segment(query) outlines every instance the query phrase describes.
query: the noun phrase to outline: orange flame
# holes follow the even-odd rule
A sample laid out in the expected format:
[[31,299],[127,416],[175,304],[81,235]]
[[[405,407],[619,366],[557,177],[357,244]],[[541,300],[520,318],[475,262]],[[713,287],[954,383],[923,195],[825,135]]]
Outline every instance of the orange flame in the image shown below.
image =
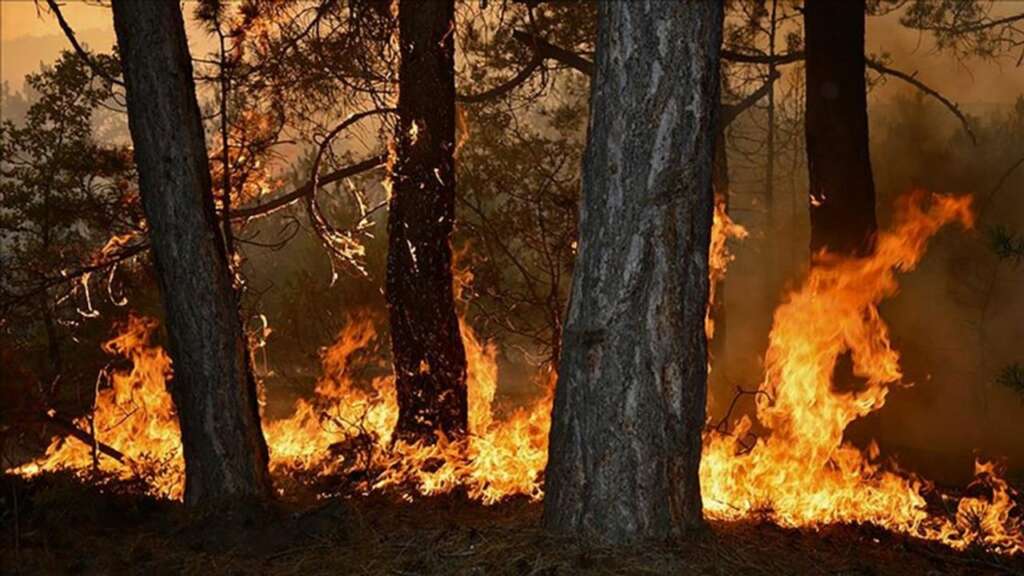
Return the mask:
[[[748,449],[743,442],[754,424],[744,416],[731,436],[707,435],[700,474],[706,512],[713,518],[737,519],[761,512],[782,526],[811,526],[839,522],[868,522],[917,536],[938,539],[958,548],[977,541],[1004,551],[1020,552],[1023,540],[1019,528],[1007,523],[1012,506],[1005,482],[992,483],[995,495],[991,501],[976,499],[962,501],[973,513],[988,519],[984,532],[971,533],[956,523],[934,518],[926,513],[922,480],[883,467],[877,460],[877,448],[873,444],[867,454],[842,440],[845,428],[854,420],[883,407],[889,386],[901,380],[898,353],[891,347],[887,327],[877,309],[879,302],[897,291],[896,271],[910,271],[916,266],[930,237],[945,224],[956,220],[969,227],[972,222],[968,197],[933,196],[927,210],[923,193],[914,193],[900,201],[894,229],[879,235],[874,255],[858,260],[820,253],[803,284],[776,310],[765,361],[767,373],[756,398],[757,419],[770,433]],[[848,351],[852,357],[854,374],[866,381],[862,390],[850,392],[833,390],[832,376],[838,357]]]
[[[893,229],[879,235],[874,255],[857,260],[819,253],[804,282],[776,311],[765,360],[765,378],[756,396],[757,421],[768,432],[749,445],[753,421],[744,416],[729,435],[707,432],[700,474],[705,510],[710,518],[733,520],[762,515],[782,526],[816,526],[839,522],[867,522],[962,549],[975,544],[1006,555],[1024,552],[1024,538],[1012,491],[990,463],[977,463],[975,485],[991,496],[961,497],[954,518],[933,516],[927,511],[924,493],[928,483],[880,462],[875,444],[865,452],[842,440],[849,423],[883,406],[889,387],[902,379],[897,351],[893,350],[877,304],[897,291],[896,271],[912,271],[922,256],[928,239],[950,221],[971,226],[970,199],[915,193],[901,200]],[[264,424],[274,474],[279,478],[298,472],[322,476],[364,471],[363,490],[391,490],[408,498],[463,489],[473,498],[488,504],[516,494],[540,500],[555,373],[544,374],[544,394],[529,406],[505,413],[494,408],[498,374],[495,345],[480,341],[466,323],[461,324],[467,352],[470,434],[457,442],[442,438],[432,446],[391,441],[398,412],[392,376],[374,377],[368,384],[354,381],[351,368],[358,354],[369,347],[377,334],[369,317],[356,315],[322,356],[323,372],[312,398],[297,401],[290,417]],[[153,494],[180,499],[183,475],[178,427],[164,380],[170,376],[170,359],[148,341],[156,321],[135,318],[103,349],[133,361],[132,370],[112,373],[111,386],[98,393],[95,413],[96,437],[126,453],[125,467],[100,457],[100,466],[124,477],[143,476]],[[67,467],[86,475],[93,465],[90,448],[81,442],[55,439],[43,457],[14,471],[27,475]],[[720,280],[731,258],[725,247],[726,237],[743,237],[745,230],[729,221],[719,204],[710,253],[712,282]],[[857,391],[834,390],[832,378],[837,359],[844,352],[852,355],[854,374],[865,381]]]
[[[99,381],[108,380],[110,385],[99,389],[96,396],[92,427],[87,417],[77,419],[74,424],[84,431],[94,430],[95,439],[118,450],[127,458],[121,464],[101,453],[96,460],[99,470],[123,479],[142,478],[153,495],[175,499],[182,498],[184,485],[184,465],[177,417],[165,384],[171,373],[171,360],[161,347],[152,345],[150,339],[158,324],[155,320],[131,316],[121,328],[121,334],[102,345],[108,354],[132,361],[132,369],[115,371],[111,373],[101,372]],[[28,476],[60,469],[74,470],[85,478],[93,469],[92,447],[76,439],[56,437],[41,458],[13,471]]]

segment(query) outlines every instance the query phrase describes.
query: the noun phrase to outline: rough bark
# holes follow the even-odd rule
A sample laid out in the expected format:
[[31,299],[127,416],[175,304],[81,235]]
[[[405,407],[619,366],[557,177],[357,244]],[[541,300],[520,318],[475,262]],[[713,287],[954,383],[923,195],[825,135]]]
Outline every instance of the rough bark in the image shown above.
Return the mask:
[[260,427],[255,385],[238,310],[237,297],[215,216],[207,154],[182,15],[178,0],[113,0],[114,20],[124,71],[129,122],[139,176],[142,205],[147,218],[160,291],[165,310],[174,377],[169,387],[179,415],[186,469],[185,502],[190,505],[271,496],[271,485],[267,468],[268,452]]
[[601,2],[595,76],[592,86],[590,124],[583,173],[580,239],[554,405],[546,481],[544,520],[548,529],[622,543],[688,530],[702,525],[699,467],[706,398],[707,352],[704,322],[708,292],[708,252],[713,209],[712,171],[719,84],[719,55],[723,9],[719,2]]
[[[726,145],[726,128],[723,124],[720,103],[718,126],[715,137],[715,145],[712,169],[712,186],[715,202],[723,202],[727,214],[729,213],[730,195],[730,181],[728,159],[728,153]],[[728,326],[727,317],[727,310],[724,305],[725,295],[725,280],[721,279],[718,284],[717,291],[718,297],[711,305],[710,313],[714,322],[715,330],[714,338],[709,342],[711,356],[720,363],[724,359]]]
[[389,246],[386,287],[399,409],[396,437],[408,440],[432,440],[436,430],[450,437],[466,434],[467,422],[466,360],[454,303],[450,238],[454,225],[455,193],[454,151],[455,147],[454,0],[421,1],[403,0],[399,4],[399,38],[401,49],[398,113],[388,228]]
[[806,3],[804,12],[806,55],[806,144],[809,170],[810,192],[811,254],[824,249],[841,254],[862,255],[871,251],[877,227],[875,212],[875,195],[869,151],[864,45],[865,33],[865,0],[818,0]]

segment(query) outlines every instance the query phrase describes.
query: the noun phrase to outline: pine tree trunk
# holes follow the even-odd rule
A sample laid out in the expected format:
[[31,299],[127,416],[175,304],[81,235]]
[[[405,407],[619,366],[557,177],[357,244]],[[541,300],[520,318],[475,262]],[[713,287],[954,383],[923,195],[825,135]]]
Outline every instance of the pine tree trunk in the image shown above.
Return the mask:
[[455,191],[454,153],[455,147],[454,0],[419,1],[403,0],[399,1],[399,37],[401,52],[398,111],[399,121],[396,129],[393,185],[388,224],[389,246],[386,286],[399,408],[398,439],[431,441],[438,430],[450,438],[465,434],[467,427],[466,359],[454,304],[450,239],[454,225]]
[[580,239],[553,414],[546,484],[544,519],[547,528],[622,543],[694,528],[702,524],[699,469],[706,400],[707,350],[704,323],[708,292],[708,253],[713,210],[712,171],[719,84],[719,54],[723,9],[719,2],[599,2],[599,28],[587,150],[584,163]]
[[182,16],[178,0],[113,0],[114,21],[124,70],[129,120],[142,197],[166,319],[174,376],[169,388],[179,415],[186,468],[185,501],[190,505],[251,498],[265,498],[271,496],[267,449],[260,427],[255,384],[249,364],[233,281],[217,226],[206,147]]
[[[715,138],[715,146],[712,169],[712,186],[715,202],[720,202],[724,204],[725,212],[729,215],[730,195],[730,185],[726,127],[719,124]],[[717,292],[717,300],[711,303],[710,315],[714,323],[714,337],[709,343],[711,356],[718,362],[722,362],[727,348],[726,343],[728,327],[728,317],[725,305],[725,279],[718,281]]]
[[864,45],[865,35],[865,0],[818,0],[805,3],[806,83],[806,141],[810,186],[811,253],[824,249],[841,254],[862,255],[872,251],[877,226],[875,214],[875,195],[869,151]]

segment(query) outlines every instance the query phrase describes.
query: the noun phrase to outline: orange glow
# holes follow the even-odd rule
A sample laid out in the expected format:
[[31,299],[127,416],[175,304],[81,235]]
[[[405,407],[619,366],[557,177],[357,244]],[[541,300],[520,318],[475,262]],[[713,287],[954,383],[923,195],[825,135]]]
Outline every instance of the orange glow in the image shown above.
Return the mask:
[[[992,475],[992,468],[981,466],[993,491],[993,499],[963,499],[955,521],[930,516],[925,508],[924,481],[879,463],[876,445],[865,453],[843,440],[844,429],[853,421],[883,407],[889,387],[901,380],[898,354],[891,346],[887,327],[878,312],[878,303],[897,292],[896,271],[911,271],[919,261],[929,238],[942,226],[952,221],[971,226],[970,199],[936,195],[928,199],[924,193],[914,193],[900,200],[893,230],[879,234],[876,252],[866,259],[849,259],[821,253],[804,282],[776,311],[765,360],[765,378],[756,397],[757,420],[768,431],[750,448],[751,420],[744,417],[730,435],[706,434],[701,478],[705,509],[711,518],[736,519],[758,514],[784,526],[814,526],[842,522],[866,522],[924,538],[937,539],[960,549],[973,541],[1003,552],[1021,552],[1023,539],[1018,525],[1008,521],[1012,504],[1006,483]],[[833,389],[833,372],[838,357],[848,351],[852,356],[854,374],[866,382],[860,391],[844,392]],[[985,517],[984,530],[963,519],[968,515]]]
[[[122,452],[126,457],[125,463],[120,463],[100,453],[96,461],[100,471],[110,473],[122,479],[142,478],[152,495],[176,499],[182,498],[184,486],[184,465],[177,417],[165,384],[171,373],[171,361],[163,349],[149,343],[157,324],[155,320],[133,316],[120,328],[121,334],[102,345],[105,353],[131,361],[131,369],[101,373],[97,383],[108,381],[110,386],[100,388],[96,396],[93,427],[85,416],[73,422],[83,431],[94,429],[97,440]],[[41,458],[13,471],[26,476],[61,469],[71,469],[86,478],[93,469],[92,447],[76,439],[56,437]]]
[[[849,423],[883,407],[889,388],[902,380],[898,354],[891,346],[888,330],[877,306],[898,291],[896,273],[914,270],[930,238],[947,223],[972,224],[969,198],[913,193],[900,201],[892,229],[879,234],[874,255],[859,260],[820,253],[800,286],[776,310],[765,359],[765,376],[755,400],[759,438],[750,439],[756,422],[744,416],[729,433],[706,432],[701,477],[705,513],[712,519],[739,520],[757,516],[787,527],[818,527],[832,523],[870,523],[917,537],[940,541],[959,550],[975,544],[999,553],[1014,554],[1024,551],[1024,537],[1010,488],[990,463],[977,463],[975,485],[983,495],[960,498],[953,517],[936,516],[927,511],[925,496],[931,485],[880,460],[875,444],[863,451],[842,439]],[[495,345],[481,341],[465,322],[461,327],[467,353],[470,435],[456,442],[443,437],[434,445],[391,442],[398,412],[393,379],[389,374],[362,381],[352,377],[377,335],[370,318],[356,313],[322,356],[322,375],[311,398],[297,401],[289,418],[263,423],[276,478],[298,476],[359,478],[357,491],[384,490],[407,498],[462,489],[472,498],[488,504],[519,494],[538,501],[543,495],[540,477],[546,463],[554,372],[543,373],[538,398],[527,406],[507,411],[495,406],[498,374]],[[138,474],[156,495],[180,499],[183,476],[177,423],[165,387],[171,360],[148,340],[156,322],[135,318],[103,349],[133,361],[132,370],[112,374],[111,385],[97,396],[96,425],[98,439],[126,453],[130,460],[125,466],[100,456],[100,466],[125,478]],[[92,466],[91,449],[80,441],[56,439],[42,458],[16,471],[28,475],[64,467],[87,474]],[[721,279],[731,258],[725,246],[727,237],[742,238],[746,232],[726,218],[719,204],[712,241],[710,274],[713,284]],[[855,375],[864,381],[857,391],[834,390],[833,373],[838,357],[849,352]],[[469,271],[456,271],[456,291],[469,282]]]

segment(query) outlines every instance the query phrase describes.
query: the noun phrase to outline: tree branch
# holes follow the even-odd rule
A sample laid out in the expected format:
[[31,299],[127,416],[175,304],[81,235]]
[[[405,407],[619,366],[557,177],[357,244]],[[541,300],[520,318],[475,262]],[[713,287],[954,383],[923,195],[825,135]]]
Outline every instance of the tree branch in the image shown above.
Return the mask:
[[555,60],[588,76],[593,76],[594,64],[589,60],[569,50],[557,46],[533,34],[520,30],[514,30],[512,35],[514,39],[523,44],[532,48],[536,57]]
[[73,30],[63,16],[57,3],[56,0],[46,0],[50,10],[54,13],[59,25],[67,38],[78,55],[89,68],[98,76],[115,85],[124,86],[123,81],[113,77],[101,68],[81,45],[78,41]]
[[540,67],[543,62],[544,58],[537,53],[534,56],[521,71],[509,80],[495,87],[478,94],[458,95],[456,101],[467,103],[478,103],[499,97],[511,91],[526,81]]
[[[286,206],[311,194],[313,190],[313,181],[308,181],[294,191],[259,205],[236,209],[231,212],[231,218],[236,220],[250,218],[270,213]],[[326,185],[383,166],[387,160],[387,154],[380,154],[357,163],[329,173],[319,177],[319,185]]]
[[887,67],[879,62],[870,59],[866,59],[866,67],[873,70],[881,74],[898,78],[912,85],[922,92],[934,98],[953,113],[960,121],[964,129],[971,139],[973,144],[977,144],[977,138],[971,127],[967,117],[960,109],[958,105],[948,99],[940,93],[922,82],[916,78],[916,74],[908,74],[904,72]]
[[792,63],[803,60],[806,56],[801,51],[779,54],[772,56],[765,54],[757,54],[743,53],[724,49],[719,53],[722,59],[730,62],[750,64],[769,64],[782,65]]
[[736,104],[722,104],[719,123],[720,129],[724,129],[743,112],[755,104],[767,95],[772,88],[775,81],[782,76],[777,70],[776,72],[758,89]]

